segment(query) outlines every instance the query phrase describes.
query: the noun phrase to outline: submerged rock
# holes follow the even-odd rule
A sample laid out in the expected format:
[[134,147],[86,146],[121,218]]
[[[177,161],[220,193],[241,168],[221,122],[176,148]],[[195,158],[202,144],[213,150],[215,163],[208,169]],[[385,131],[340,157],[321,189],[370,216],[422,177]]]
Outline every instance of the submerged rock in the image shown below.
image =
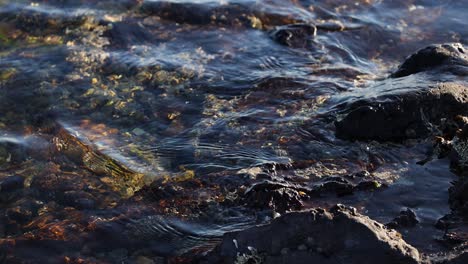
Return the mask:
[[408,208],[407,209],[400,212],[399,216],[398,216],[389,223],[385,225],[390,228],[408,227],[412,227],[419,223],[419,221],[414,211]]
[[309,45],[311,40],[316,34],[317,29],[314,25],[306,24],[293,24],[291,25],[281,26],[270,32],[270,37],[277,42],[283,45],[296,48],[305,48]]
[[24,188],[24,181],[25,181],[24,177],[15,175],[16,176],[10,176],[4,179],[0,184],[0,192],[9,192]]
[[339,205],[328,211],[317,209],[286,214],[272,221],[271,224],[253,227],[244,231],[226,233],[220,245],[208,255],[204,263],[234,263],[241,260],[250,259],[258,260],[262,263],[319,263],[418,263],[420,259],[419,252],[413,247],[406,243],[396,231],[388,230],[381,224],[365,216],[356,213],[355,209]]
[[[340,100],[345,100],[338,106],[343,108],[338,119],[335,123],[337,136],[346,139],[391,141],[397,141],[412,138],[420,138],[428,135],[440,125],[442,119],[453,119],[458,115],[468,114],[468,87],[465,81],[461,81],[466,74],[468,63],[462,44],[444,44],[426,48],[409,57],[392,77],[403,77],[384,80],[369,88],[346,93],[340,96]],[[421,71],[429,70],[436,71],[436,74]]]

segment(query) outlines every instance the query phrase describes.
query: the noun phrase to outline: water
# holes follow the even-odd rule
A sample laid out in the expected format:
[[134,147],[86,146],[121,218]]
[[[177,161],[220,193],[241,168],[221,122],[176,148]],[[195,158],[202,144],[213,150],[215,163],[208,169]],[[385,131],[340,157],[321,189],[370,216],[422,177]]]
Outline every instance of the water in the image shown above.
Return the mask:
[[26,179],[24,190],[2,194],[1,244],[8,260],[86,261],[133,262],[139,257],[168,258],[174,261],[186,261],[216,245],[223,232],[242,229],[259,222],[258,213],[235,202],[244,187],[252,184],[259,171],[274,171],[278,177],[295,182],[313,182],[322,177],[341,175],[367,170],[390,187],[384,191],[364,195],[366,202],[360,201],[360,195],[312,201],[310,207],[340,202],[357,206],[361,211],[383,222],[390,220],[406,207],[413,208],[421,218],[421,231],[409,231],[404,237],[424,252],[441,250],[432,239],[439,234],[432,223],[449,211],[447,189],[454,176],[447,170],[447,161],[437,161],[422,167],[415,162],[424,158],[428,142],[414,142],[409,145],[348,142],[334,138],[332,117],[337,106],[357,95],[373,96],[365,89],[388,75],[407,55],[429,44],[447,42],[467,43],[468,30],[466,26],[467,1],[326,1],[180,0],[158,1],[129,0],[109,1],[18,1],[0,0],[0,178],[18,174]]

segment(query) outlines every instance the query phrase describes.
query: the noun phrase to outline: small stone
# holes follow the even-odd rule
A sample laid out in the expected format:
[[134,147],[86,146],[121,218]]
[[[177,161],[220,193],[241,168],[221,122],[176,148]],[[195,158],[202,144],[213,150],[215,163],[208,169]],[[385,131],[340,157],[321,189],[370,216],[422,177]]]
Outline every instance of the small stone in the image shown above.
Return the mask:
[[283,250],[282,248],[280,252],[281,254],[282,255],[286,255],[290,253],[290,252],[289,248],[283,248]]

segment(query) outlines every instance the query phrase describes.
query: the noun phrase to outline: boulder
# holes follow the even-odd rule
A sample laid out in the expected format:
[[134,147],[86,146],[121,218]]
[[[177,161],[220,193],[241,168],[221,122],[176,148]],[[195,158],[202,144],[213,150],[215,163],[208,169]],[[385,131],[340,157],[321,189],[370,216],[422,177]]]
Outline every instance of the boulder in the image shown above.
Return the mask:
[[421,260],[418,250],[406,243],[396,231],[388,229],[383,225],[371,219],[356,212],[354,208],[337,205],[329,211],[322,209],[315,209],[285,214],[273,220],[270,224],[257,226],[241,231],[225,233],[222,242],[205,259],[205,263],[362,263],[417,263]]
[[468,55],[466,50],[462,44],[458,43],[446,43],[448,44],[434,45],[426,47],[409,56],[391,76],[391,77],[396,78],[403,77],[423,71],[433,70],[436,69],[440,71],[439,67],[443,67],[443,70],[453,71],[460,75],[465,75],[468,71]]
[[337,100],[338,117],[335,123],[337,136],[344,139],[356,140],[400,141],[411,138],[421,138],[429,135],[446,119],[453,119],[458,115],[465,115],[468,111],[468,86],[464,78],[467,72],[468,61],[461,44],[445,44],[431,46],[421,50],[408,58],[390,78],[380,81],[368,88],[356,90],[339,95],[335,100]]

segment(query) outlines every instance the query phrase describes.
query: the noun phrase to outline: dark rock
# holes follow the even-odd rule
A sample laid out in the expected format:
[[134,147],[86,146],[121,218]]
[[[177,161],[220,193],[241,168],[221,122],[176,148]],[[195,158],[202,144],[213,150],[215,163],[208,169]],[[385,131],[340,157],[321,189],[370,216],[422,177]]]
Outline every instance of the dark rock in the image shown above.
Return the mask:
[[446,43],[448,44],[434,45],[429,46],[420,50],[408,57],[395,73],[390,76],[394,78],[402,77],[423,71],[430,70],[439,67],[445,67],[445,70],[454,71],[457,73],[468,74],[468,68],[463,68],[468,66],[468,55],[466,50],[462,44],[458,43]]
[[452,210],[456,210],[463,215],[467,216],[468,218],[468,179],[467,181],[465,176],[454,183],[449,189],[449,203]]
[[[289,213],[273,220],[270,224],[253,227],[242,231],[226,233],[221,243],[205,259],[206,263],[229,263],[255,257],[265,263],[338,263],[360,263],[418,263],[420,259],[419,252],[413,247],[407,244],[396,231],[386,229],[383,225],[365,216],[358,214],[354,208],[347,208],[343,206],[336,206],[329,212],[322,209],[318,209]],[[309,245],[309,251],[298,250],[301,245]]]
[[24,188],[24,181],[25,181],[24,177],[15,175],[16,176],[10,176],[6,178],[1,182],[0,187],[0,191],[3,192],[9,192]]
[[131,21],[127,21],[121,22],[112,23],[112,27],[103,34],[109,39],[110,43],[113,47],[124,48],[128,47],[132,45],[137,41],[140,43],[151,42],[149,41],[154,41],[148,31],[146,31],[141,27]]
[[430,81],[412,77],[408,77],[404,79],[392,79],[384,81],[378,85],[350,95],[354,100],[345,106],[344,117],[335,122],[337,136],[346,139],[373,140],[401,140],[409,138],[416,138],[429,135],[435,125],[440,123],[441,118],[451,118],[468,112],[468,91],[466,86],[456,83],[446,83],[438,84]]
[[313,189],[316,193],[321,194],[330,193],[330,192],[335,194],[338,196],[342,196],[352,194],[355,186],[350,182],[343,178],[339,177],[327,177],[315,184]]
[[297,210],[303,207],[302,202],[303,196],[311,191],[306,188],[300,187],[292,184],[269,181],[263,181],[255,184],[245,191],[243,198],[247,205],[256,208],[270,208],[281,213],[292,210]]
[[[464,77],[468,71],[462,72],[468,67],[468,62],[464,51],[464,47],[460,44],[445,44],[428,47],[411,56],[407,60],[392,77],[404,77],[402,78],[392,78],[381,81],[371,87],[342,94],[338,98],[338,108],[344,107],[339,112],[340,116],[335,123],[337,136],[346,139],[391,141],[398,141],[410,138],[418,138],[427,136],[440,125],[468,113],[468,90],[465,82],[454,81],[453,73]],[[432,56],[436,57],[432,59],[423,59]]]
[[307,24],[291,24],[293,25],[279,26],[274,30],[270,32],[270,37],[280,44],[296,48],[304,48],[310,45],[312,38],[315,36],[317,28],[313,25]]
[[462,130],[458,131],[457,136],[451,141],[451,145],[452,149],[449,156],[451,163],[451,169],[460,176],[456,182],[449,188],[449,203],[452,210],[456,210],[459,214],[465,217],[468,217],[468,148],[468,138],[464,135],[468,133],[468,127],[466,124]]
[[78,209],[93,209],[95,208],[97,203],[96,202],[94,196],[86,192],[82,191],[65,191],[63,195],[63,201],[60,201],[65,205],[74,207]]
[[359,182],[357,186],[356,185],[355,190],[364,191],[373,191],[379,189],[383,187],[387,187],[387,185],[375,180],[364,180],[360,182]]
[[468,250],[466,250],[458,255],[443,263],[452,264],[464,264],[468,263]]
[[419,223],[419,222],[414,211],[408,208],[405,210],[401,211],[399,216],[398,216],[389,223],[385,225],[390,228],[408,227],[412,227]]
[[465,232],[457,232],[461,230],[456,230],[459,228],[454,228],[456,229],[451,229],[455,232],[446,232],[441,239],[438,240],[441,244],[448,248],[455,248],[459,246],[464,244],[466,245],[468,241],[468,237],[465,230]]
[[451,150],[449,156],[451,162],[451,166],[454,171],[461,175],[465,175],[468,167],[468,125],[464,125],[463,128],[458,131],[457,130],[457,134],[450,143]]
[[8,219],[21,223],[25,223],[31,220],[33,216],[33,214],[29,208],[24,208],[19,206],[15,206],[17,207],[10,208],[6,210],[6,214],[8,218]]
[[463,264],[468,263],[468,248],[465,247],[459,248],[447,253],[443,253],[437,256],[433,257],[431,263],[438,264]]

